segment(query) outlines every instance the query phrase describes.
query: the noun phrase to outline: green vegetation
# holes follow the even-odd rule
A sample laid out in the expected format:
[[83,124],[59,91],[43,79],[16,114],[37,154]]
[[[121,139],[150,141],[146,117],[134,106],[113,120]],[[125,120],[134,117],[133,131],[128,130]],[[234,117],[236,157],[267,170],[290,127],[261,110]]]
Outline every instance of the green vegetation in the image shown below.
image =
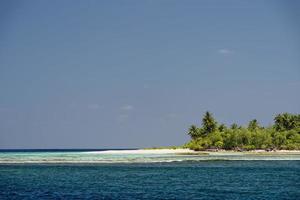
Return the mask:
[[198,127],[192,124],[188,130],[188,134],[191,138],[191,141],[184,145],[185,148],[189,148],[195,150],[220,149],[233,150],[252,150],[257,149],[274,150],[278,149],[280,150],[284,149],[289,150],[300,150],[300,114],[295,115],[288,113],[278,114],[274,119],[274,125],[266,127],[260,126],[259,122],[255,119],[251,120],[246,127],[240,126],[235,123],[228,127],[224,124],[219,125],[210,112],[206,112],[202,120],[202,126]]

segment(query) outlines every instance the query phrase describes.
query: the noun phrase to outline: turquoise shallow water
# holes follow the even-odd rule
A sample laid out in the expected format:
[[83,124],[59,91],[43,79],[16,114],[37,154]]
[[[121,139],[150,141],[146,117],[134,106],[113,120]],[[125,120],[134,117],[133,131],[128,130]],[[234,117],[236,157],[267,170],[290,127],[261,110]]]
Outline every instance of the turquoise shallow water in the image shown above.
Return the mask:
[[16,152],[0,152],[0,164],[33,164],[62,163],[76,163],[74,164],[83,163],[93,163],[97,164],[106,163],[148,163],[171,162],[196,161],[211,160],[300,160],[300,154],[288,155],[263,155],[255,155],[240,153],[213,153],[210,155],[189,155],[167,154],[116,154],[118,153],[110,154],[106,154],[105,151],[90,151],[56,151],[40,152],[36,151],[30,152]]
[[[0,199],[209,199],[300,199],[300,162],[295,155],[288,160],[281,157],[276,157],[272,159],[263,157],[259,160],[251,158],[241,159],[242,155],[232,156],[226,154],[225,159],[207,159],[186,156],[166,155],[107,155],[95,158],[92,153],[82,152],[18,152],[6,153],[2,152],[0,158]],[[23,161],[12,163],[4,163],[8,158]],[[34,163],[24,162],[30,158]],[[38,163],[43,158],[46,162]],[[83,160],[88,162],[73,162]],[[65,162],[65,160],[72,160],[72,162]],[[95,159],[97,162],[89,162]],[[50,163],[49,160],[56,160]]]

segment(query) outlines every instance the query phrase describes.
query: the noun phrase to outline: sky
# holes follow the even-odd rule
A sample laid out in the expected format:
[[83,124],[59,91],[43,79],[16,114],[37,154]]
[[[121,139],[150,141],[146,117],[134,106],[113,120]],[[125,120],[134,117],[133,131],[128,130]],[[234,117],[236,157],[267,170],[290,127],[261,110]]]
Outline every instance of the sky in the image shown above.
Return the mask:
[[300,4],[300,2],[287,0],[277,1],[239,0],[229,1],[205,0],[201,1],[191,0],[186,1],[172,0],[154,1],[150,0],[88,1],[55,0],[51,1],[7,1],[0,1],[0,148],[133,148],[176,145],[180,145],[188,141],[187,130],[191,124],[201,125],[201,119],[205,111],[210,111],[219,122],[229,125],[235,122],[242,125],[255,118],[263,125],[271,125],[275,115],[282,112],[300,113]]

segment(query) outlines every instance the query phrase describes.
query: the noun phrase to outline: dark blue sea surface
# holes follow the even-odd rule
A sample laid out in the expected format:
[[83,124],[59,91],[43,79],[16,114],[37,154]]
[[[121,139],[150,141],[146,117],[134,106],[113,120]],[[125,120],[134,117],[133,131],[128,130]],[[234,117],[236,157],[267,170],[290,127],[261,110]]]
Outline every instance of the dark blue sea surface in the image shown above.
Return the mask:
[[0,164],[0,199],[117,199],[203,199],[207,200],[212,199],[285,199],[300,199],[300,160],[250,161],[214,161],[191,161],[164,163],[122,164]]

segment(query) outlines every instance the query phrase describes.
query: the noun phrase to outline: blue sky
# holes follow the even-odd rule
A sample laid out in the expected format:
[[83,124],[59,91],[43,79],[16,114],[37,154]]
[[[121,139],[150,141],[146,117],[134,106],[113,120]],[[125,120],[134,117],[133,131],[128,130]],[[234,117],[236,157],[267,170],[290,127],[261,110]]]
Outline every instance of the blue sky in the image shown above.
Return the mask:
[[219,122],[229,124],[236,122],[243,125],[255,117],[264,125],[270,124],[276,113],[285,112],[300,113],[300,17],[299,12],[300,4],[295,1],[166,1],[30,1],[0,1],[0,148],[111,148],[146,147],[182,144],[188,140],[186,133],[189,124],[200,124],[203,113],[207,110],[211,111]]

